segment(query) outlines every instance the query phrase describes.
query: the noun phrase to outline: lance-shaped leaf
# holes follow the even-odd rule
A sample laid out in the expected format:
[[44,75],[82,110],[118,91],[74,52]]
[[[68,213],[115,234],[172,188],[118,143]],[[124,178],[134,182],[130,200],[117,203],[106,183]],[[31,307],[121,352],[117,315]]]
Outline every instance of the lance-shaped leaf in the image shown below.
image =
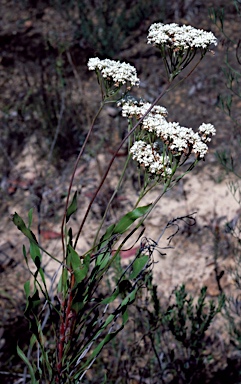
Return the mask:
[[32,241],[36,244],[37,244],[37,240],[34,234],[31,230],[27,228],[24,222],[20,216],[15,212],[12,218],[13,222],[17,227],[28,239]]
[[27,300],[26,304],[25,313],[26,316],[35,308],[39,305],[41,301],[40,299],[38,290],[37,290],[35,286],[33,294],[31,295],[30,285],[30,281],[28,280],[24,285],[24,289],[26,296]]
[[72,248],[70,244],[68,244],[68,249],[67,247],[69,261],[75,277],[75,283],[74,288],[85,278],[87,274],[89,269],[90,257],[85,257],[82,261],[81,259],[77,252]]
[[99,249],[108,245],[112,236],[113,236],[113,241],[114,243],[116,239],[117,241],[117,237],[112,235],[116,235],[122,234],[127,231],[134,222],[134,221],[143,216],[147,213],[150,208],[152,204],[143,207],[139,207],[128,213],[122,217],[116,225],[112,224],[112,225],[108,227],[105,233],[102,237],[99,244],[98,249]]
[[139,218],[140,218],[146,214],[150,208],[152,204],[150,204],[148,205],[143,207],[139,207],[130,212],[123,216],[115,226],[113,233],[116,234],[122,234],[127,231],[134,222],[136,220]]
[[102,248],[108,245],[110,239],[114,231],[115,225],[116,224],[111,224],[113,225],[110,225],[107,229],[105,233],[101,238],[100,242],[98,246],[98,249]]
[[148,255],[144,255],[140,257],[138,257],[136,258],[133,264],[133,270],[129,277],[129,279],[135,279],[140,273],[145,266],[149,259]]
[[[13,216],[12,215],[12,220],[13,222],[22,233],[27,237],[32,245],[33,252],[31,256],[33,259],[33,257],[36,251],[39,258],[40,252],[39,250],[42,250],[44,252],[54,260],[58,263],[62,264],[61,263],[58,259],[53,256],[42,247],[38,244],[37,240],[33,232],[28,228],[26,226],[22,218],[15,212]],[[31,217],[32,214],[30,209],[29,219],[29,223],[31,223],[32,218]],[[38,247],[34,249],[33,245],[34,244]],[[33,260],[34,262],[35,260],[35,256]],[[38,264],[38,259],[37,262]]]
[[36,367],[33,367],[30,362],[26,355],[24,353],[20,348],[21,347],[17,346],[17,352],[20,357],[28,367],[31,380],[31,384],[37,384],[40,382],[38,381],[37,381],[35,377]]
[[68,272],[66,268],[64,267],[62,267],[62,272],[58,285],[57,289],[59,293],[62,293],[64,298],[65,298],[68,291],[69,286],[68,281],[69,283],[68,276]]
[[71,203],[67,209],[66,216],[66,223],[68,222],[72,214],[76,212],[77,210],[77,190],[74,194],[73,198]]
[[[28,228],[26,226],[22,218],[16,213],[13,216],[13,221],[14,223],[23,234],[29,239],[30,247],[30,253],[31,257],[37,268],[37,270],[34,276],[36,279],[39,272],[40,274],[46,290],[44,273],[42,268],[41,267],[41,262],[42,258],[39,245],[38,244],[37,240],[33,232]],[[29,221],[29,225],[31,224],[32,220],[32,210],[30,210],[28,215]],[[23,251],[25,259],[26,260],[27,259],[26,255],[26,251],[24,247]]]

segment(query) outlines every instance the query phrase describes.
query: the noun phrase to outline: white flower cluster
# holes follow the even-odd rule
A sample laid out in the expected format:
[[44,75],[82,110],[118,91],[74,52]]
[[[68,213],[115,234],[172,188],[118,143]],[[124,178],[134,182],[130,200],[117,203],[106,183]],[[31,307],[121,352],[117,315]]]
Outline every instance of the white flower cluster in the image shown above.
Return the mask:
[[[201,158],[203,158],[208,151],[208,147],[206,143],[212,139],[208,135],[214,135],[216,131],[214,127],[210,124],[202,124],[202,126],[205,125],[210,129],[204,132],[201,137],[199,133],[195,133],[191,128],[182,127],[179,123],[175,122],[168,122],[165,118],[157,116],[147,116],[143,121],[143,128],[149,132],[153,132],[167,145],[169,149],[172,153],[181,155],[183,153],[187,155],[189,152],[193,152]],[[200,133],[200,127],[199,130]]]
[[[151,106],[151,103],[145,102],[141,100],[140,101],[130,100],[121,100],[118,104],[118,105],[122,105],[122,116],[125,117],[131,118],[132,117],[140,118],[145,115],[145,114]],[[165,107],[159,106],[154,106],[150,112],[149,115],[153,115],[152,116],[156,115],[167,116],[167,111]]]
[[201,135],[202,141],[206,142],[210,142],[211,141],[211,137],[210,139],[209,135],[214,135],[216,134],[216,130],[212,124],[207,124],[203,123],[199,128],[199,132]]
[[148,35],[147,40],[148,44],[160,46],[164,45],[172,49],[179,50],[184,50],[196,48],[207,49],[212,44],[217,45],[217,40],[212,32],[207,32],[203,30],[194,28],[195,27],[185,25],[181,26],[175,23],[167,24],[159,23],[155,23],[150,26]]
[[[154,106],[150,113],[142,121],[141,126],[142,130],[154,133],[155,137],[163,142],[168,150],[173,154],[179,156],[183,155],[188,156],[192,153],[203,159],[208,150],[207,142],[211,140],[210,136],[215,135],[216,131],[212,124],[201,124],[197,132],[195,133],[192,128],[183,127],[177,122],[168,122],[166,119],[167,111],[164,107],[158,106]],[[146,168],[147,168],[150,173],[163,174],[167,175],[171,173],[171,169],[168,164],[168,158],[158,150],[158,146],[155,144],[147,144],[144,140],[139,140],[134,143],[130,150],[133,158]],[[120,104],[122,105],[122,115],[129,118],[134,117],[140,119],[146,112],[150,108],[151,104],[143,101],[139,102],[132,100],[126,102],[122,100]]]
[[115,84],[118,87],[128,82],[130,82],[132,86],[139,85],[140,81],[137,76],[137,72],[135,67],[125,62],[121,63],[121,62],[108,59],[102,60],[98,58],[90,58],[87,64],[89,70],[99,70],[102,76],[107,79],[111,79]]
[[129,152],[132,154],[133,159],[139,162],[141,166],[144,166],[150,173],[155,174],[162,175],[160,176],[166,177],[172,173],[172,169],[168,166],[169,162],[168,157],[164,154],[160,155],[156,149],[157,146],[155,142],[153,145],[145,143],[145,141],[139,140],[134,143]]

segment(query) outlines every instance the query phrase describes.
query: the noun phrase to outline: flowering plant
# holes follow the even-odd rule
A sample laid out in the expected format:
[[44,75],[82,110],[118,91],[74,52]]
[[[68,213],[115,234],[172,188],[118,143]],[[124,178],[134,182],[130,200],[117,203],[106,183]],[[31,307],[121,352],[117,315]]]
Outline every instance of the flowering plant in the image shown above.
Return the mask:
[[[211,140],[210,136],[215,135],[216,131],[213,125],[203,123],[199,128],[199,132],[195,133],[191,128],[182,127],[177,123],[171,123],[166,120],[167,112],[166,108],[159,106],[155,106],[147,116],[145,116],[140,125],[142,130],[148,132],[152,133],[152,136],[155,140],[160,139],[171,153],[177,156],[182,156],[183,154],[187,157],[193,152],[199,158],[203,158],[208,150],[206,143]],[[141,100],[140,104],[127,101],[122,103],[122,115],[129,118],[135,117],[139,119],[144,116],[146,112],[150,107],[150,103],[145,103]],[[153,151],[156,146],[157,148],[157,143],[154,143]],[[132,146],[131,153],[135,153]]]
[[155,46],[159,48],[167,73],[171,80],[179,74],[193,59],[199,51],[201,54],[202,59],[212,44],[217,45],[217,40],[212,32],[207,32],[187,25],[180,26],[175,23],[167,24],[167,25],[160,23],[153,23],[150,28],[147,39],[147,43]]
[[[215,135],[215,128],[210,124],[202,124],[196,134],[191,128],[182,127],[177,123],[167,122],[167,110],[157,104],[165,93],[171,89],[171,82],[195,55],[199,48],[203,58],[210,44],[217,42],[213,35],[197,32],[191,27],[182,28],[186,31],[182,39],[178,37],[179,27],[172,24],[164,28],[163,24],[154,24],[149,30],[148,41],[161,49],[163,59],[167,61],[166,56],[169,52],[168,81],[167,86],[152,104],[142,100],[138,101],[126,95],[132,87],[139,85],[136,69],[129,64],[106,59],[92,58],[88,61],[88,70],[95,70],[102,94],[102,101],[77,158],[71,177],[61,226],[62,260],[54,256],[41,247],[31,229],[32,221],[32,209],[29,213],[27,226],[17,212],[13,216],[13,222],[28,239],[30,244],[29,252],[34,265],[34,270],[29,266],[27,251],[24,246],[24,256],[33,278],[33,288],[29,281],[24,285],[27,298],[26,315],[30,321],[32,336],[30,343],[29,357],[34,346],[37,346],[36,360],[31,363],[19,347],[17,352],[28,365],[32,383],[40,383],[43,377],[45,382],[66,383],[80,382],[99,354],[104,346],[122,330],[128,319],[128,308],[134,301],[139,290],[145,286],[151,273],[152,258],[145,244],[141,243],[133,261],[124,269],[120,262],[120,253],[129,238],[133,236],[165,192],[194,167],[196,163],[206,155],[211,135]],[[122,108],[122,115],[128,119],[128,132],[117,148],[82,218],[78,231],[75,234],[69,224],[71,217],[77,210],[77,191],[71,197],[75,175],[80,160],[85,150],[97,118],[107,103],[117,101]],[[128,142],[128,153],[120,179],[110,199],[90,249],[81,255],[76,251],[78,241],[94,201],[105,181],[118,152],[125,142]],[[132,210],[103,230],[105,218],[114,197],[121,185],[131,157],[138,162],[145,174],[143,186],[140,190],[140,194]],[[50,290],[47,286],[45,272],[41,262],[43,252],[55,261],[61,270],[61,274],[57,288],[54,284],[58,274],[52,277]],[[163,190],[154,202],[145,206],[140,206],[141,199],[152,187],[163,182]],[[109,284],[110,290],[98,298],[96,293],[104,278],[108,278],[110,271],[114,272],[114,284]],[[44,332],[47,319],[56,316],[58,321],[53,322],[51,331],[54,336],[54,348],[50,348]],[[192,165],[176,178],[174,176],[178,170],[193,153]],[[55,302],[55,296],[49,292],[57,293],[58,303]],[[122,91],[122,98],[116,95]]]

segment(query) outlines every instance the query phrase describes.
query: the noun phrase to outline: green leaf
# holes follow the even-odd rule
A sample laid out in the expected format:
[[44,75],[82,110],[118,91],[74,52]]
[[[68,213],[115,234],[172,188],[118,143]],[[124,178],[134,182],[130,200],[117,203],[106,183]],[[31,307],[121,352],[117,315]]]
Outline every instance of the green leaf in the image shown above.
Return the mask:
[[113,233],[116,234],[122,234],[128,230],[133,223],[134,221],[143,216],[147,213],[150,208],[152,204],[150,204],[148,205],[143,207],[139,207],[128,213],[120,219],[120,220],[115,226]]
[[108,227],[105,233],[102,237],[99,244],[98,249],[100,249],[108,244],[112,235],[122,234],[127,231],[134,222],[134,221],[143,216],[147,213],[150,208],[152,204],[143,207],[139,207],[128,213],[122,217],[116,225],[112,224],[112,225]]
[[30,228],[32,224],[33,210],[33,208],[31,208],[28,213],[28,219],[29,223],[28,224],[28,228]]
[[84,303],[82,302],[74,302],[71,307],[72,309],[73,310],[74,310],[76,314],[78,314],[80,310],[84,307]]
[[86,257],[82,260],[81,261],[80,257],[76,251],[72,248],[70,244],[68,244],[67,249],[68,253],[69,261],[75,277],[75,284],[73,288],[74,288],[85,278],[87,274],[89,269],[90,257]]
[[[14,223],[23,234],[29,239],[30,243],[30,255],[38,270],[40,269],[41,259],[42,259],[40,249],[36,238],[33,232],[28,228],[26,226],[24,222],[20,216],[16,213],[13,216],[13,221]],[[32,219],[32,212],[30,209],[29,214],[29,224],[31,223]],[[23,252],[25,260],[27,259],[25,246],[24,246],[23,251]]]
[[119,289],[116,289],[114,293],[109,297],[106,298],[101,301],[101,304],[108,304],[114,301],[119,294]]
[[31,282],[27,281],[24,286],[25,293],[27,298],[25,312],[24,312],[26,317],[28,317],[29,313],[33,311],[36,307],[38,307],[41,302],[38,290],[37,290],[35,286],[33,294],[31,297],[30,290],[30,283]]
[[109,261],[111,257],[111,253],[109,251],[105,251],[107,252],[102,253],[96,257],[96,261],[95,265],[100,267],[98,268],[99,272],[100,270],[104,269],[107,264]]
[[[44,252],[54,260],[58,263],[61,264],[61,261],[60,261],[49,253],[43,248],[39,245],[35,236],[33,232],[28,228],[26,226],[24,222],[20,216],[15,212],[13,216],[12,215],[12,220],[13,222],[22,233],[29,239],[31,245],[31,242],[36,245],[37,245],[38,249],[38,250],[42,250]],[[31,218],[30,216],[30,220],[31,222]]]
[[123,301],[122,302],[120,306],[122,307],[120,308],[125,307],[126,309],[127,305],[128,305],[132,303],[135,299],[135,298],[138,288],[135,289],[127,295]]
[[17,352],[20,357],[28,367],[30,375],[31,380],[31,384],[37,384],[40,382],[36,380],[35,375],[35,370],[33,366],[30,363],[28,359],[24,353],[19,347],[17,344]]
[[37,341],[37,339],[35,335],[32,335],[30,339],[30,341],[29,345],[32,349],[34,345]]
[[[112,235],[118,235],[122,234],[127,231],[134,222],[134,221],[143,216],[147,213],[151,206],[151,204],[148,205],[143,207],[139,207],[128,213],[122,217],[116,225],[112,224],[112,225],[108,227],[105,233],[101,238],[98,247],[99,250],[107,246],[114,245],[112,244],[116,242],[117,238],[117,237]],[[98,263],[99,265],[99,261],[102,257],[102,255],[101,254],[99,257],[98,255]],[[110,238],[113,236],[113,239]]]
[[38,246],[35,242],[31,241],[30,242],[30,255],[38,270],[39,269],[40,269],[41,262],[42,258],[40,250]]
[[63,297],[65,298],[68,291],[68,272],[66,268],[64,267],[63,266],[62,273],[62,274],[59,281],[58,286],[58,292],[59,292],[63,293]]
[[67,210],[66,215],[66,223],[68,222],[72,214],[76,212],[77,210],[77,190],[74,194],[72,201]]
[[29,280],[25,282],[24,287],[24,289],[27,299],[30,295],[30,281]]
[[100,249],[106,246],[108,243],[113,233],[115,226],[115,224],[113,224],[109,226],[106,231],[104,235],[101,237],[100,242],[98,246],[98,249]]
[[104,329],[112,322],[115,317],[115,314],[110,314],[107,318],[105,322],[102,327]]
[[148,255],[143,255],[143,256],[136,258],[133,264],[133,270],[129,277],[129,279],[135,279],[140,273],[148,261],[149,258]]
[[26,227],[25,223],[24,222],[20,216],[15,212],[12,218],[13,222],[22,233],[30,240],[37,244],[38,243],[36,238],[32,231]]
[[69,260],[71,268],[74,270],[78,268],[80,268],[81,264],[80,256],[78,254],[70,244],[68,244],[67,247],[67,251],[69,256]]
[[[90,364],[99,354],[105,345],[111,341],[124,327],[128,319],[128,316],[127,311],[124,311],[124,312],[122,316],[122,323],[118,329],[116,331],[108,333],[105,337],[97,346],[93,351],[91,355],[87,361],[83,364],[82,364],[81,368],[75,376],[74,378],[77,379],[80,375]],[[112,321],[114,320],[115,316],[113,318],[111,314],[107,319],[108,325]]]
[[125,310],[122,316],[123,321],[123,325],[125,325],[128,320],[129,316],[128,315],[127,309],[126,312]]

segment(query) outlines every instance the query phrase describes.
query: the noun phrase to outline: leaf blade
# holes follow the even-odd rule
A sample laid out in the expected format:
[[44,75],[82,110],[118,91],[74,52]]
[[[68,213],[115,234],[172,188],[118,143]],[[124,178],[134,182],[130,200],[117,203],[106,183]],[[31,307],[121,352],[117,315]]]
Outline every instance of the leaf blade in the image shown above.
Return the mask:
[[77,191],[75,191],[73,198],[71,203],[67,209],[66,214],[66,223],[67,223],[72,215],[73,214],[77,211]]

